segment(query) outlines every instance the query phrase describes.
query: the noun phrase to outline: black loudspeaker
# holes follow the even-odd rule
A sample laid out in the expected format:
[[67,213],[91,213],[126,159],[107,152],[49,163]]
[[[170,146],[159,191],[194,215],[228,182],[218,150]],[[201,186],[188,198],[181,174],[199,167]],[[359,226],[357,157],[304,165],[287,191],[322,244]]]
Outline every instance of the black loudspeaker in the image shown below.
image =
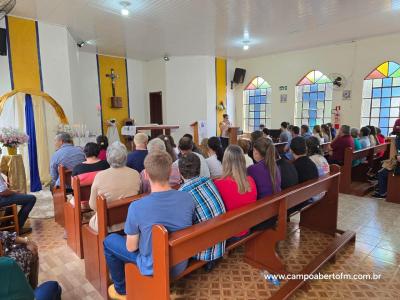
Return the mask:
[[239,68],[235,68],[234,76],[233,79],[233,83],[240,84],[242,84],[244,81],[245,75],[247,70]]
[[3,56],[7,56],[7,49],[6,34],[7,36],[6,30],[5,28],[0,28],[0,55]]

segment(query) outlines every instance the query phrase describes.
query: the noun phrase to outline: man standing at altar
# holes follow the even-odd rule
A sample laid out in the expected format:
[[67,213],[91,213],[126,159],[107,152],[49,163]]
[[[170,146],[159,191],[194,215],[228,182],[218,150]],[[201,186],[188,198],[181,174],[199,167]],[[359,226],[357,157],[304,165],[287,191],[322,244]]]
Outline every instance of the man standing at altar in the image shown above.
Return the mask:
[[72,138],[67,132],[62,132],[57,134],[54,141],[56,150],[51,159],[50,165],[51,185],[51,189],[52,191],[54,186],[59,186],[59,180],[58,167],[61,163],[67,169],[71,170],[77,165],[85,161],[86,159],[83,150],[79,147],[74,146]]

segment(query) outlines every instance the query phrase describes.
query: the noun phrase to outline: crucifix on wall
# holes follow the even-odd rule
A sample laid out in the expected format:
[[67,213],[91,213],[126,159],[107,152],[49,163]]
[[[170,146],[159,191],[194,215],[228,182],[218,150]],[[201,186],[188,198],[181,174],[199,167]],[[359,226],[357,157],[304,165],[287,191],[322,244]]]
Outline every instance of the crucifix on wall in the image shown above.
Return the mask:
[[111,101],[111,108],[122,108],[122,97],[116,96],[115,87],[115,82],[119,77],[120,76],[116,74],[113,68],[111,68],[111,70],[109,74],[106,74],[106,77],[111,79],[112,92]]

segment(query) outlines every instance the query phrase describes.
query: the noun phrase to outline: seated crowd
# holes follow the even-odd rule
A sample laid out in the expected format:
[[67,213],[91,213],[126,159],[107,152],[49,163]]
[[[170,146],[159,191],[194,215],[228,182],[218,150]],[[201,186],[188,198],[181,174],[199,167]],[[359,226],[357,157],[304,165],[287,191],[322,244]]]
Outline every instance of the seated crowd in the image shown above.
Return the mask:
[[[134,138],[135,150],[129,154],[124,145],[118,142],[109,145],[106,136],[97,137],[97,143],[89,143],[82,149],[74,145],[68,133],[59,133],[55,139],[56,151],[52,158],[50,166],[53,187],[59,185],[58,164],[72,170],[72,176],[78,176],[82,185],[91,185],[90,208],[96,213],[96,197],[103,194],[107,202],[144,193],[140,200],[131,203],[125,223],[114,225],[104,242],[104,252],[111,277],[114,283],[109,289],[111,299],[123,299],[126,293],[124,264],[128,262],[136,263],[142,275],[153,275],[151,230],[154,224],[163,224],[170,233],[210,219],[258,200],[300,183],[329,174],[329,164],[343,164],[345,148],[351,147],[354,151],[386,142],[378,127],[369,126],[356,129],[343,124],[338,132],[329,124],[315,126],[311,132],[307,125],[293,126],[283,121],[277,142],[286,143],[279,154],[266,127],[251,133],[250,139],[240,138],[237,145],[224,146],[219,137],[210,137],[197,148],[191,135],[187,134],[180,139],[177,147],[171,136],[160,136],[150,140],[145,133],[137,133]],[[19,221],[22,229],[35,201],[33,196],[19,194],[9,190],[0,176],[0,205],[15,203],[22,206],[19,215]],[[208,262],[205,268],[209,271],[224,254],[226,244],[245,237],[253,230],[259,230],[257,227],[244,231],[197,254],[194,258]],[[384,167],[376,176],[379,180],[378,196],[385,197],[388,172]],[[22,243],[31,254],[25,257],[35,257],[35,245],[28,240],[11,237],[13,243]],[[172,276],[178,275],[187,267],[187,260],[173,267]],[[293,212],[314,201],[321,199],[324,194],[320,194],[292,209]],[[97,230],[97,217],[95,213],[88,223],[93,230]],[[8,234],[0,233],[1,248],[5,247]],[[48,283],[58,296],[61,292],[60,287],[54,283]],[[19,262],[23,275],[31,270]],[[267,220],[262,226],[272,226],[276,220]],[[400,136],[400,120],[393,130]],[[321,145],[330,143],[328,154]],[[4,261],[8,268],[14,267],[10,261]],[[25,293],[33,294],[34,282],[30,290]],[[354,160],[353,166],[363,162]],[[36,299],[51,299],[37,296],[35,291]],[[6,256],[13,257],[9,251]],[[400,155],[395,158],[400,162]]]

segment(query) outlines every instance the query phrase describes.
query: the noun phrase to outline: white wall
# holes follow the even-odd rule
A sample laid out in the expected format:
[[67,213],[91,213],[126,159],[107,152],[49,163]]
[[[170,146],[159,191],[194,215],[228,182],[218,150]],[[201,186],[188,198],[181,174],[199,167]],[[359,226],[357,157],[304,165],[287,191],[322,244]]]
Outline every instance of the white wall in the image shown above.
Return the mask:
[[166,124],[179,124],[180,128],[174,134],[175,137],[180,137],[186,133],[191,133],[190,123],[200,120],[207,120],[208,134],[211,135],[215,134],[215,58],[208,56],[190,56],[186,57],[171,57],[169,62],[165,63],[166,73],[166,99],[162,99],[166,104],[166,115],[164,118]]
[[163,120],[166,125],[166,106],[167,108],[166,99],[166,62],[162,59],[155,60],[149,61],[144,64],[144,94],[145,120],[145,124],[150,122],[149,97],[149,93],[154,92],[162,92],[163,119]]
[[43,90],[55,99],[62,107],[67,116],[70,123],[74,123],[74,114],[72,93],[73,87],[71,83],[70,62],[70,57],[68,39],[68,31],[63,27],[39,22],[38,25],[40,48],[41,61],[43,84]]
[[[360,126],[360,121],[363,79],[375,68],[385,61],[390,60],[400,62],[400,34],[365,39],[355,42],[328,46],[278,54],[255,58],[236,61],[235,66],[246,69],[245,84],[235,87],[235,95],[237,124],[242,125],[242,113],[243,89],[254,76],[261,76],[271,84],[272,88],[272,128],[278,128],[282,120],[294,121],[295,86],[300,78],[311,70],[316,69],[327,75],[331,73],[339,73],[344,75],[349,83],[345,88],[352,90],[352,97],[350,101],[342,99],[341,91],[333,93],[333,107],[340,104],[342,115],[342,124],[346,123],[352,126]],[[288,85],[288,103],[280,103],[280,95],[279,86]]]
[[79,58],[79,105],[75,108],[82,111],[81,118],[78,123],[87,125],[88,130],[96,134],[101,134],[101,114],[97,111],[97,107],[100,103],[97,66],[96,54],[79,51]]
[[129,88],[129,98],[130,116],[135,119],[136,124],[142,125],[148,123],[147,112],[146,97],[144,83],[144,68],[145,62],[137,60],[127,59],[128,86]]

